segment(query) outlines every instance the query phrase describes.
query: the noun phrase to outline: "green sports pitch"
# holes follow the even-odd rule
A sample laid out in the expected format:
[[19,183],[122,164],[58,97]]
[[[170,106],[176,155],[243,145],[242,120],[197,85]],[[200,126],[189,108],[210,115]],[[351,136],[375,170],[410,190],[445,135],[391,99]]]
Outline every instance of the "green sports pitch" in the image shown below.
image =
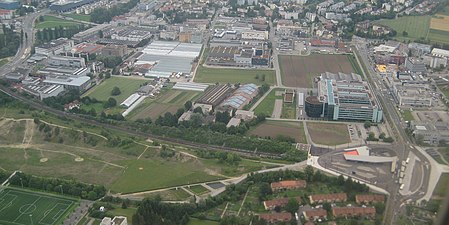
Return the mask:
[[61,197],[18,189],[6,188],[0,190],[0,224],[5,225],[53,225],[62,224],[63,221],[76,205],[77,201]]

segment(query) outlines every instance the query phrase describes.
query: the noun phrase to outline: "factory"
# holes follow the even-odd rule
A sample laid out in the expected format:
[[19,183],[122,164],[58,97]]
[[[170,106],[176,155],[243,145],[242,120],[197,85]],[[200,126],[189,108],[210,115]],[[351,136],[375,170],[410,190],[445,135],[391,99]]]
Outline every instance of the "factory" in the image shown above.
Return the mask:
[[54,11],[61,13],[64,12],[68,12],[85,5],[93,3],[97,1],[98,0],[60,0],[52,3],[49,8]]

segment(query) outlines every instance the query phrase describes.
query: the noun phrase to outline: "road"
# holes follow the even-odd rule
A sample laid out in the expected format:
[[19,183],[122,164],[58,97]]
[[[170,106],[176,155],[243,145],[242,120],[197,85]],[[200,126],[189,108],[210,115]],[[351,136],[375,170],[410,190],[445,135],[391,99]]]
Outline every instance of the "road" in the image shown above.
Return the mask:
[[[403,123],[396,109],[396,104],[389,95],[387,91],[388,89],[381,77],[377,75],[369,58],[369,50],[365,41],[359,41],[355,43],[355,48],[354,50],[357,56],[357,61],[366,65],[367,74],[364,74],[370,85],[376,97],[382,106],[385,121],[390,125],[394,132],[395,144],[394,144],[399,160],[406,160],[410,151],[412,151],[420,160],[423,165],[430,165],[423,167],[424,179],[421,184],[428,184],[431,170],[431,165],[427,157],[420,151],[410,144],[413,142],[411,142],[403,127]],[[424,185],[421,186],[418,192],[410,196],[401,196],[399,192],[399,185],[395,185],[393,179],[388,191],[390,193],[390,197],[387,202],[386,207],[386,212],[384,220],[384,224],[395,224],[395,218],[396,212],[402,207],[404,202],[408,200],[415,201],[423,197],[425,193],[434,191],[428,189],[428,187]]]
[[30,55],[31,51],[34,41],[34,35],[35,37],[33,26],[34,28],[34,21],[40,16],[46,14],[50,10],[46,9],[39,12],[32,13],[24,16],[22,23],[22,28],[24,32],[28,38],[24,38],[24,42],[20,45],[18,50],[15,55],[9,63],[0,68],[0,77],[2,77],[6,74],[13,71],[19,66],[23,64]]

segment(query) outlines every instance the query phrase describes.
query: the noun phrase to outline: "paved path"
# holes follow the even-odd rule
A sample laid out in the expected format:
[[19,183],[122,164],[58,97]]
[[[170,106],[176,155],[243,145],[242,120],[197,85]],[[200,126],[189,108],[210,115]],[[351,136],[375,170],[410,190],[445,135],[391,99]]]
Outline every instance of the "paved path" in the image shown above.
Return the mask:
[[281,99],[276,99],[274,105],[273,114],[272,112],[271,118],[280,118],[282,113],[283,100]]
[[271,88],[260,98],[258,100],[250,109],[249,111],[254,111],[257,106],[268,96],[273,89],[273,87],[269,87]]

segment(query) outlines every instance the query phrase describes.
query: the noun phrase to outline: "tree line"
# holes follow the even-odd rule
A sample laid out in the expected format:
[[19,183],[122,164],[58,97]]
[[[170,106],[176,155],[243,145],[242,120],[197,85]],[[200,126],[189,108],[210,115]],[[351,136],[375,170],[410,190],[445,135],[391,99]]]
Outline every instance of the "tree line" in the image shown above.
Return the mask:
[[137,5],[140,1],[141,0],[130,0],[129,2],[125,3],[117,4],[108,9],[100,7],[95,9],[94,10],[91,14],[91,22],[98,23],[100,24],[112,21],[112,18],[116,16],[122,15],[128,12]]
[[73,26],[65,27],[61,26],[53,28],[45,28],[41,30],[37,30],[36,34],[36,38],[38,43],[43,43],[60,38],[70,38],[77,33],[78,33],[88,28],[83,24],[81,24],[77,26]]
[[50,178],[37,177],[20,172],[17,172],[9,181],[10,184],[14,186],[32,188],[32,189],[43,190],[48,192],[61,193],[63,194],[90,200],[96,200],[106,195],[106,188],[103,186],[88,184],[83,183],[72,180],[64,180],[60,179]]
[[20,39],[19,35],[13,32],[14,28],[11,24],[11,28],[7,28],[4,23],[2,26],[2,34],[0,34],[0,58],[4,58],[8,57],[13,56],[15,55],[20,45]]

